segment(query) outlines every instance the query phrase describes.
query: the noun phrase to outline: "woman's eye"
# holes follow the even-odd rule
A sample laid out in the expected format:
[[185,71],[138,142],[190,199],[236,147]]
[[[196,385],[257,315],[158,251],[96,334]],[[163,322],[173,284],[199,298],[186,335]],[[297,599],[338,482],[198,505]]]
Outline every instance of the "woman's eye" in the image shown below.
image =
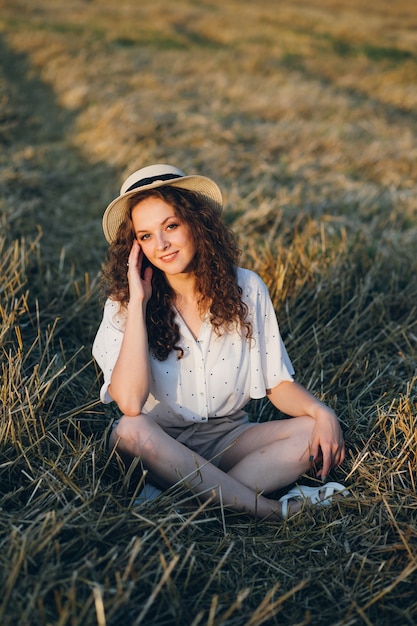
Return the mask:
[[172,223],[167,226],[167,229],[171,230],[177,228],[178,226],[178,224],[174,223]]
[[145,234],[145,235],[140,236],[140,241],[144,241],[148,239],[150,235],[149,234]]

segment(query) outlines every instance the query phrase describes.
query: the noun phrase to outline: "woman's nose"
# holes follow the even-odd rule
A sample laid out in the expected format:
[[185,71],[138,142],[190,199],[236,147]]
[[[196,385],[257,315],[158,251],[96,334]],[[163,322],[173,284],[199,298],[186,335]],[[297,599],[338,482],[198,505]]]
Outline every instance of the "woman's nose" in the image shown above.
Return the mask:
[[165,237],[162,234],[158,236],[157,241],[157,249],[160,250],[164,250],[168,248],[170,244]]

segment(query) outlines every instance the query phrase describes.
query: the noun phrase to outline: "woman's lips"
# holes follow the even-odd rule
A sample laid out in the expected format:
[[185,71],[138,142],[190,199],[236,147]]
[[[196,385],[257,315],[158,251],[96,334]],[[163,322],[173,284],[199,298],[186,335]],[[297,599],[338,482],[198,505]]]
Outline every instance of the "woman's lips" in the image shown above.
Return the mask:
[[160,257],[160,261],[165,262],[170,262],[175,259],[178,253],[178,251],[176,251]]

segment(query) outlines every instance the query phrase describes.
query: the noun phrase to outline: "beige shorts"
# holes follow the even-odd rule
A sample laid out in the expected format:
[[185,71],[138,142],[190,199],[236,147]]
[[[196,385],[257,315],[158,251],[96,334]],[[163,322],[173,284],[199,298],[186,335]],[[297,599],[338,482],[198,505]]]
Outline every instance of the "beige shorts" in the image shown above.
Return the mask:
[[[189,448],[214,465],[219,466],[224,452],[232,446],[236,440],[242,433],[256,425],[256,423],[249,422],[248,414],[241,410],[227,417],[215,418],[209,418],[208,422],[191,423],[190,425],[182,427],[164,427],[163,430],[175,439]],[[116,427],[121,418],[114,420],[112,426],[112,430]]]
[[240,411],[230,416],[218,418],[212,418],[205,422],[194,423],[184,427],[176,427],[164,428],[165,432],[201,456],[215,465],[219,467],[224,451],[234,445],[235,440],[244,432],[257,424],[250,423],[248,416],[244,411]]

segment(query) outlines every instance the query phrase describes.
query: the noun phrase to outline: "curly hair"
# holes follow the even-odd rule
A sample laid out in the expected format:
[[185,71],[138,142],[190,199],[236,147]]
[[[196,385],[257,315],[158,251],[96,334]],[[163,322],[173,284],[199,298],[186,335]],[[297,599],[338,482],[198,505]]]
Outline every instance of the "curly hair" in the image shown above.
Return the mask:
[[[103,270],[103,295],[119,302],[122,308],[126,307],[129,300],[129,290],[126,269],[127,260],[135,237],[131,216],[133,208],[141,201],[149,197],[159,197],[172,206],[177,217],[188,224],[197,248],[193,266],[199,305],[202,310],[209,302],[211,324],[218,335],[238,328],[248,340],[252,334],[252,326],[247,319],[248,307],[241,299],[242,291],[237,283],[236,270],[240,252],[233,233],[222,221],[221,214],[208,205],[201,196],[191,191],[168,186],[136,193],[129,198],[126,216],[119,228],[116,238],[109,246]],[[160,361],[165,360],[171,351],[176,350],[179,358],[183,357],[183,350],[180,345],[180,335],[179,328],[175,321],[175,294],[162,271],[153,266],[152,295],[147,305],[146,318],[149,348],[152,354]],[[145,264],[150,264],[145,258]]]

